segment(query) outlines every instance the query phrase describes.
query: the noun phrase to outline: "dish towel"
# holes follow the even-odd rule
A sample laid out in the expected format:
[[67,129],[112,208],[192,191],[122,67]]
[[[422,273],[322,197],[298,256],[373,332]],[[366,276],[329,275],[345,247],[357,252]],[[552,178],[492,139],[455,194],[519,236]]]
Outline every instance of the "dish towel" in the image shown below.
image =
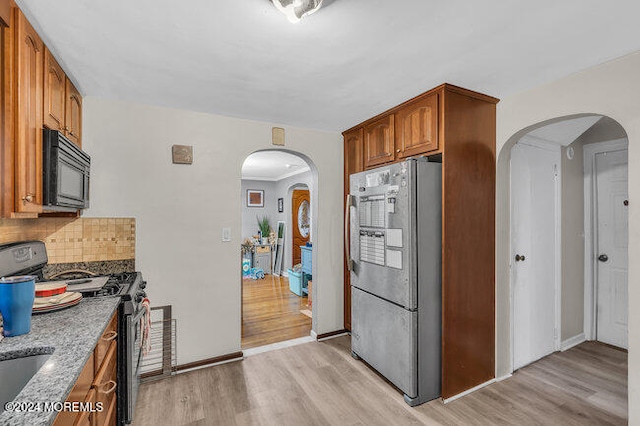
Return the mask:
[[140,342],[140,345],[143,351],[143,356],[146,356],[151,349],[151,341],[150,336],[151,326],[150,303],[149,298],[144,298],[142,302],[142,308],[146,310],[145,315],[141,318],[140,323],[140,334],[142,338]]

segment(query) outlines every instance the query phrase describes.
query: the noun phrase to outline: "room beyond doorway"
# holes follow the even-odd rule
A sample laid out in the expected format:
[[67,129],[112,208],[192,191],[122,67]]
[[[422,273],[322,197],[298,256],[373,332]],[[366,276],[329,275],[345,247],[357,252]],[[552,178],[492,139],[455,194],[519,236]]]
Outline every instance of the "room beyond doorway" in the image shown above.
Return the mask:
[[[318,174],[308,159],[294,152],[278,150],[258,151],[248,156],[243,164],[241,185],[243,201],[242,210],[242,345],[242,350],[309,336],[313,325],[313,305],[312,246],[313,227],[311,208]],[[305,252],[307,261],[303,262],[301,252]]]
[[562,117],[525,129],[514,136],[513,144],[508,147],[510,159],[510,196],[511,212],[509,221],[511,229],[510,260],[511,333],[512,349],[511,366],[513,371],[555,351],[563,351],[587,340],[597,340],[623,348],[627,348],[627,243],[628,239],[627,139],[625,130],[612,118],[594,114],[582,114],[574,116]]

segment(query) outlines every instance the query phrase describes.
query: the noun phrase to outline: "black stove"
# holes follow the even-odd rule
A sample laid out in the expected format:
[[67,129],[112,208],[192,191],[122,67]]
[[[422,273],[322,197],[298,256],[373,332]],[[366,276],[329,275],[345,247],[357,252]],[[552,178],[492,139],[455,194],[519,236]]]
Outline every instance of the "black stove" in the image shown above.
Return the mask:
[[[122,272],[120,273],[106,275],[108,279],[103,287],[97,291],[82,292],[83,297],[94,297],[117,296],[121,296],[125,300],[133,300],[139,291],[140,290],[146,287],[146,282],[142,281],[141,273],[137,272]],[[101,276],[90,275],[78,273],[74,273],[70,279],[75,280],[85,278],[96,278]]]

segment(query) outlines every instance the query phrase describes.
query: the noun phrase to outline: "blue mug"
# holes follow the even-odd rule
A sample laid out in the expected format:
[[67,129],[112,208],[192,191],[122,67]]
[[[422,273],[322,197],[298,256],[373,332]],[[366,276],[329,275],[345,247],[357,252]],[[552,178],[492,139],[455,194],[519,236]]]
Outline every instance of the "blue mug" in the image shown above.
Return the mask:
[[0,312],[3,318],[3,335],[6,337],[16,336],[29,333],[31,329],[31,318],[35,294],[35,276],[17,276],[13,277],[0,278]]

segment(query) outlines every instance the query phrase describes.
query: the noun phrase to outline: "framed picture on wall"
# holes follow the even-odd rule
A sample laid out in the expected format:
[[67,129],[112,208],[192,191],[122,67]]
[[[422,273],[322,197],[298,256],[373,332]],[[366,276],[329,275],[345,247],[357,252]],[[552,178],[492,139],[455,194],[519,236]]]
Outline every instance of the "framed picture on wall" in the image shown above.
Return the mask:
[[264,190],[253,190],[249,189],[247,192],[247,207],[264,207]]
[[284,212],[284,199],[282,198],[278,198],[278,212],[280,213]]

